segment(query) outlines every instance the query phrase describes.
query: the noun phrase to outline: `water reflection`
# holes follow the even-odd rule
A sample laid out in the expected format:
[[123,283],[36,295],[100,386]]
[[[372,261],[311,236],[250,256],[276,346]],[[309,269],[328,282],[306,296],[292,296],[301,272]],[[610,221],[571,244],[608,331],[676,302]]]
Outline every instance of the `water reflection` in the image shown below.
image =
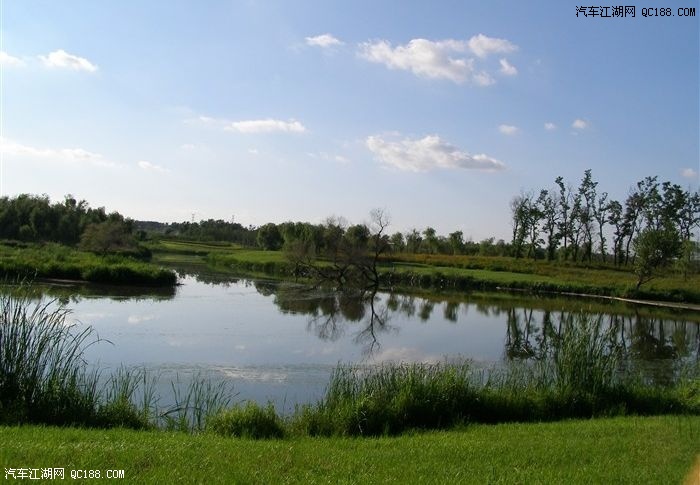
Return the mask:
[[631,362],[644,368],[643,363],[654,362],[659,379],[672,374],[676,361],[698,361],[700,354],[700,325],[697,320],[700,315],[633,305],[604,303],[585,300],[533,298],[525,301],[521,298],[511,298],[506,295],[475,295],[448,299],[391,293],[336,292],[267,281],[254,283],[256,290],[262,295],[271,297],[282,314],[301,314],[307,316],[307,330],[323,341],[336,341],[348,332],[353,332],[353,341],[362,347],[364,356],[370,356],[381,348],[384,333],[401,332],[401,324],[391,325],[392,320],[402,321],[415,318],[425,323],[431,321],[436,308],[441,308],[442,321],[452,324],[467,323],[469,312],[474,311],[483,316],[504,320],[505,328],[503,360],[542,360],[551,354],[567,325],[575,325],[581,314],[606,329],[614,329],[615,345],[620,347]]

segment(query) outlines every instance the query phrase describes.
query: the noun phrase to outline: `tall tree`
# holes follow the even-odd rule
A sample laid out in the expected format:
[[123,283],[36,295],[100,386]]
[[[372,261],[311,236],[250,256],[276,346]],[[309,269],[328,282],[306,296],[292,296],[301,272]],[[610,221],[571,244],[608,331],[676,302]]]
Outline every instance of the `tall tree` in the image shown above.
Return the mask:
[[572,237],[572,229],[571,225],[572,213],[572,189],[570,185],[565,185],[562,177],[558,176],[555,181],[559,189],[558,203],[559,213],[560,213],[557,224],[558,238],[563,241],[563,258],[564,260],[568,259],[569,247],[569,243]]
[[456,231],[449,234],[449,243],[452,250],[452,255],[460,254],[464,251],[464,240],[462,231]]
[[593,180],[591,168],[584,171],[584,176],[579,187],[579,194],[582,200],[579,210],[579,221],[583,230],[584,242],[584,258],[591,262],[592,257],[593,241],[593,222],[594,222],[597,187],[598,183]]
[[537,203],[543,223],[542,228],[547,238],[546,242],[547,246],[546,253],[547,259],[551,260],[555,259],[556,252],[559,242],[560,234],[557,230],[559,226],[559,221],[561,214],[558,207],[558,202],[553,193],[547,190],[542,190],[538,198]]
[[598,250],[602,261],[606,262],[606,239],[604,229],[604,227],[608,219],[608,213],[610,209],[607,192],[603,192],[598,198],[594,210],[594,218],[597,225],[599,244]]

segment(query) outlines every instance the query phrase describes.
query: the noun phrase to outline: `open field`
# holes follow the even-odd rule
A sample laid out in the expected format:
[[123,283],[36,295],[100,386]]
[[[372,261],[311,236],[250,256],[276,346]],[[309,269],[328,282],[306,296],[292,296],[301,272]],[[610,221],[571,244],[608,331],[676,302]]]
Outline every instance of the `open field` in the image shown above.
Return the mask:
[[389,438],[298,438],[256,441],[205,434],[192,435],[159,431],[97,430],[29,426],[0,428],[0,461],[5,468],[34,467],[63,467],[68,477],[71,470],[99,470],[104,478],[107,470],[124,470],[124,477],[131,483],[375,483],[387,481],[401,483],[429,482],[436,483],[682,483],[700,452],[700,417],[662,417],[648,418],[635,417],[536,424],[474,425],[457,431],[420,433]]

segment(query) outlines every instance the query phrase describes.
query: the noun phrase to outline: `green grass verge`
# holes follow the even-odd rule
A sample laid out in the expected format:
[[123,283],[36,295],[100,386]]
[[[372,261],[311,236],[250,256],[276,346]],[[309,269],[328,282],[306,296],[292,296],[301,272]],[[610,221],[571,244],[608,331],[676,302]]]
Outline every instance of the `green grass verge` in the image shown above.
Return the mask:
[[174,286],[177,282],[177,276],[173,271],[154,264],[123,256],[113,255],[102,256],[53,243],[37,245],[10,246],[0,244],[0,277],[11,278],[45,278],[78,280],[104,284],[146,286]]
[[194,435],[157,431],[93,430],[28,426],[22,427],[0,427],[0,461],[5,468],[62,467],[70,478],[70,470],[99,470],[104,478],[107,470],[124,470],[124,478],[130,483],[477,483],[682,483],[700,452],[700,417],[661,417],[649,418],[634,417],[539,424],[476,425],[457,431],[424,433],[390,438],[302,438],[256,441],[205,434]]

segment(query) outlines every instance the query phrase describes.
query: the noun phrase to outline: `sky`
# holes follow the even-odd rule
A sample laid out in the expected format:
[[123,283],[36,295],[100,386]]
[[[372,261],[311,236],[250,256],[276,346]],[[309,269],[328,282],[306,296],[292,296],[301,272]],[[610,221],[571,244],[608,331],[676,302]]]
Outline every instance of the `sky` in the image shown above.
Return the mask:
[[[553,187],[557,175],[577,186],[587,168],[613,199],[623,199],[632,185],[649,175],[696,190],[700,168],[700,42],[698,1],[635,2],[635,17],[576,16],[578,4],[565,1],[357,1],[349,2],[274,0],[222,1],[68,1],[0,0],[1,158],[0,189],[1,195],[46,194],[58,202],[68,194],[139,220],[176,222],[214,218],[254,225],[292,220],[319,223],[329,216],[343,216],[351,223],[368,222],[370,210],[382,207],[391,217],[390,232],[434,227],[440,235],[461,229],[467,239],[510,238],[510,200],[521,192]],[[642,16],[642,7],[669,7],[674,16]],[[696,17],[679,17],[678,8],[697,8]]]

